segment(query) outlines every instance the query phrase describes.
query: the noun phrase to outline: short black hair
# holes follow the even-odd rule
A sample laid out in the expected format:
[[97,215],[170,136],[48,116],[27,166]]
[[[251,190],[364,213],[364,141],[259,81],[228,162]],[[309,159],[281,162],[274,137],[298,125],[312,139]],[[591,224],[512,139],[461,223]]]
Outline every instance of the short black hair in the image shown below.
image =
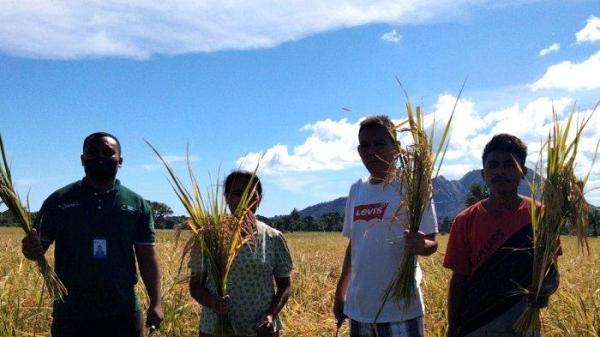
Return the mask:
[[502,134],[498,134],[492,137],[492,138],[486,145],[483,152],[482,158],[482,162],[485,167],[485,162],[489,154],[494,151],[502,151],[510,153],[516,158],[521,166],[525,168],[525,164],[527,155],[527,147],[522,140],[515,136],[508,134],[504,133]]
[[84,139],[83,146],[83,151],[85,152],[86,145],[93,139],[98,138],[104,137],[108,137],[114,139],[116,142],[118,146],[119,155],[120,157],[122,153],[121,149],[121,145],[117,137],[109,133],[105,132],[96,132],[89,135]]
[[[224,193],[226,196],[230,194],[232,184],[236,180],[241,178],[243,179],[247,179],[251,184],[256,186],[256,190],[261,198],[262,196],[262,185],[260,179],[256,175],[251,172],[243,170],[235,170],[230,173],[226,178],[224,184]],[[252,185],[251,188],[255,188]]]
[[358,134],[360,135],[361,131],[366,128],[375,126],[385,128],[393,141],[393,142],[397,142],[397,138],[395,129],[395,125],[388,116],[384,115],[373,115],[367,117],[362,121],[361,121]]

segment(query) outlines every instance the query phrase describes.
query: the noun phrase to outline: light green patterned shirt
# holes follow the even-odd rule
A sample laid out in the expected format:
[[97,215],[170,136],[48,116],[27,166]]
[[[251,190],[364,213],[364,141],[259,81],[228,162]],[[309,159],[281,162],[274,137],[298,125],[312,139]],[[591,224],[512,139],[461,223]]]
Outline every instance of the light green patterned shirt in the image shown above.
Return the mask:
[[[256,336],[255,327],[260,316],[266,312],[270,306],[275,292],[274,285],[274,277],[289,277],[292,269],[292,262],[289,249],[282,233],[257,220],[257,233],[254,244],[242,246],[233,264],[228,279],[228,292],[231,297],[229,305],[229,315],[235,334],[239,336]],[[203,333],[212,334],[217,320],[217,315],[209,309],[201,310],[200,319],[200,329]],[[195,273],[202,272],[203,265],[208,266],[207,258],[202,259],[200,252],[193,252],[189,262],[190,272]],[[209,276],[206,287],[212,295],[216,295],[216,288]],[[278,332],[283,325],[277,316],[275,323],[275,328]]]

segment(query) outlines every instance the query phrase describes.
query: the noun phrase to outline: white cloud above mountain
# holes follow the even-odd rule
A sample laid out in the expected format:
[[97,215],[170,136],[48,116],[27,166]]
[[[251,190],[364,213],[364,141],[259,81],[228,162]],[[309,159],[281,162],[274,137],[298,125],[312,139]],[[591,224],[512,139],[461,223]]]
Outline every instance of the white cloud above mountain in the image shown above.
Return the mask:
[[[477,111],[476,103],[470,99],[464,98],[459,100],[453,122],[451,141],[441,173],[449,178],[458,178],[468,170],[480,167],[480,157],[485,145],[494,134],[509,133],[518,136],[529,146],[529,160],[532,165],[537,159],[542,141],[546,138],[552,124],[554,111],[560,119],[564,120],[573,109],[574,101],[570,96],[553,100],[547,97],[540,97],[524,104],[517,104],[495,111]],[[262,174],[280,176],[302,172],[337,171],[360,166],[360,159],[356,152],[358,127],[360,120],[353,122],[343,119],[338,121],[328,119],[305,125],[301,130],[311,132],[302,144],[291,148],[287,145],[279,144],[265,150],[260,169]],[[581,161],[579,165],[581,172],[589,170],[592,154],[600,137],[600,115],[594,113],[581,142]],[[443,123],[448,117],[456,101],[456,97],[448,94],[439,95],[431,113],[426,116],[426,125],[430,126],[434,115],[438,125],[435,133],[440,134]],[[239,159],[237,164],[247,168],[254,168],[262,152],[253,152]],[[575,119],[581,121],[585,116],[589,116],[592,110],[579,111]],[[600,175],[600,168],[593,172]]]

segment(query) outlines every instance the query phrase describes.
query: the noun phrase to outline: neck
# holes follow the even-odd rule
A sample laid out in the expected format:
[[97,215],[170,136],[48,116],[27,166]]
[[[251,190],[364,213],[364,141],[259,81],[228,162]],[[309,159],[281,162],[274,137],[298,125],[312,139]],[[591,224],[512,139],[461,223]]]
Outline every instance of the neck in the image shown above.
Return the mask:
[[371,175],[369,177],[369,183],[374,184],[379,184],[384,182],[384,178],[381,178]]
[[489,198],[487,200],[487,205],[491,210],[498,211],[513,210],[521,203],[521,198],[516,191],[513,193],[508,193],[504,194],[496,193],[491,193]]
[[96,190],[100,192],[105,192],[111,189],[115,186],[116,182],[116,178],[102,179],[97,179],[86,177],[86,179],[89,185]]

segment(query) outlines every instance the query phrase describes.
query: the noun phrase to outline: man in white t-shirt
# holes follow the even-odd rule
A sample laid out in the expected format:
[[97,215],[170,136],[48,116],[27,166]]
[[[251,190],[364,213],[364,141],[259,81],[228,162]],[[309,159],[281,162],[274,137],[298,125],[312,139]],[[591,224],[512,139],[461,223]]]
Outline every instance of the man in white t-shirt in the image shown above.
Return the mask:
[[350,337],[357,337],[419,337],[423,336],[423,322],[424,306],[420,288],[422,273],[418,264],[415,275],[417,287],[416,297],[405,311],[404,303],[398,303],[393,300],[387,301],[375,323],[375,317],[383,301],[383,297],[387,288],[391,283],[406,253],[425,256],[433,254],[437,249],[437,222],[433,205],[429,206],[424,213],[419,231],[411,234],[403,228],[407,221],[406,212],[400,212],[394,223],[392,219],[401,202],[400,185],[382,183],[393,159],[396,149],[396,134],[393,123],[387,116],[371,116],[361,122],[358,136],[359,140],[358,152],[364,165],[370,173],[369,177],[359,180],[351,186],[346,206],[343,235],[350,239],[345,256],[341,275],[337,285],[333,310],[338,322],[346,317],[350,317]]

